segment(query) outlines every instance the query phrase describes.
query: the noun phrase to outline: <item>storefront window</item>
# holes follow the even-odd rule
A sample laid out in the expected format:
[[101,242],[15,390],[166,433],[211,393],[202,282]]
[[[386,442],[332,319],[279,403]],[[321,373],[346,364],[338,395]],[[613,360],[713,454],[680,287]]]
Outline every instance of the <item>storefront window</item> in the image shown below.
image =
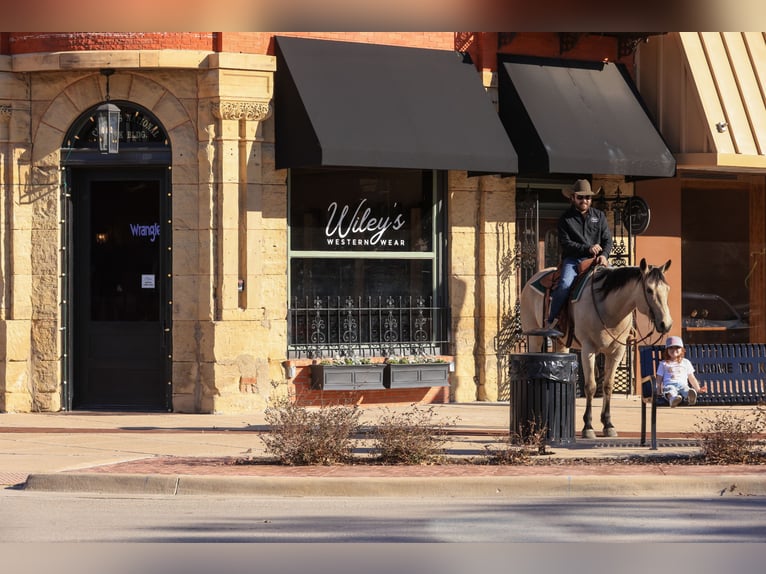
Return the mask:
[[750,206],[748,190],[694,189],[684,189],[682,197],[682,327],[684,340],[688,343],[741,343],[750,341],[750,311],[751,291],[761,271],[757,265],[753,268],[751,254],[761,248],[755,244],[751,245]]
[[[311,352],[337,351],[340,344],[352,347],[349,351],[370,354],[404,351],[417,330],[423,338],[423,330],[416,328],[425,322],[429,350],[443,342],[447,322],[444,316],[441,256],[443,212],[437,174],[431,171],[387,169],[291,169],[289,209],[291,348]],[[355,315],[345,321],[353,326],[350,333],[321,332],[342,328],[343,319],[329,321],[328,316],[338,317],[340,312]]]

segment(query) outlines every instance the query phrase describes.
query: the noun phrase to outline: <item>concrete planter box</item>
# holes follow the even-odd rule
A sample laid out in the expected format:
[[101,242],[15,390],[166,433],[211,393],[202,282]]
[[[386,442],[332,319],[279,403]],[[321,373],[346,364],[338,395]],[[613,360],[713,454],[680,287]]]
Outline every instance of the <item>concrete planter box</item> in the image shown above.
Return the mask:
[[449,363],[421,363],[417,364],[386,364],[385,380],[384,384],[386,388],[405,388],[424,387],[449,386]]
[[334,390],[378,390],[384,388],[384,375],[386,364],[355,365],[311,365],[312,380],[311,389]]

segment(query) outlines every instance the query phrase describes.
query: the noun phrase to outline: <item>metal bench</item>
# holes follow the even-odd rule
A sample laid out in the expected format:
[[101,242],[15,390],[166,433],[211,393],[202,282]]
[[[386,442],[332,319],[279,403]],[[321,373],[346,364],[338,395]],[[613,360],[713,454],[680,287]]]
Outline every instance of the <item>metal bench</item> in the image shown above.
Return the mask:
[[[766,344],[708,344],[686,345],[686,358],[694,365],[695,375],[701,386],[707,387],[707,392],[698,394],[697,405],[754,405],[766,400]],[[656,410],[658,406],[668,406],[667,399],[656,394],[656,369],[661,359],[664,346],[643,346],[639,348],[640,364],[640,374],[642,386],[641,441],[643,447],[646,443],[646,418],[647,404],[651,404],[651,449],[657,450],[656,433]]]

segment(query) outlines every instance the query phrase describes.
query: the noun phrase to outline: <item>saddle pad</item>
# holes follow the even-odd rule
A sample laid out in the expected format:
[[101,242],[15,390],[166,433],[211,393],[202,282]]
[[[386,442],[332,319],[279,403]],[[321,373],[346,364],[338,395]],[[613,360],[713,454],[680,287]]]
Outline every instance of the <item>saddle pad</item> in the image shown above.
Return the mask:
[[[578,275],[575,279],[573,286],[570,292],[570,300],[574,302],[578,300],[582,294],[585,282],[583,278],[587,276],[587,273],[582,275]],[[534,281],[529,285],[541,294],[545,294],[546,290],[542,283],[543,278],[547,277],[554,273],[555,269],[542,274]]]

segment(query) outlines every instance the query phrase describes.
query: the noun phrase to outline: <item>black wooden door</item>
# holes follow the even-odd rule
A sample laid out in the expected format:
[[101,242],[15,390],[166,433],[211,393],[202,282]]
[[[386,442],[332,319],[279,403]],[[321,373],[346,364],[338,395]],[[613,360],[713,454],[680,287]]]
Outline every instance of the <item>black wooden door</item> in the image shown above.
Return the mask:
[[162,410],[168,409],[165,379],[165,362],[168,355],[164,345],[162,304],[167,298],[164,288],[166,258],[162,256],[163,242],[159,232],[163,227],[162,198],[166,194],[164,170],[111,170],[85,170],[74,177],[72,192],[73,218],[73,316],[72,407],[76,409]]

